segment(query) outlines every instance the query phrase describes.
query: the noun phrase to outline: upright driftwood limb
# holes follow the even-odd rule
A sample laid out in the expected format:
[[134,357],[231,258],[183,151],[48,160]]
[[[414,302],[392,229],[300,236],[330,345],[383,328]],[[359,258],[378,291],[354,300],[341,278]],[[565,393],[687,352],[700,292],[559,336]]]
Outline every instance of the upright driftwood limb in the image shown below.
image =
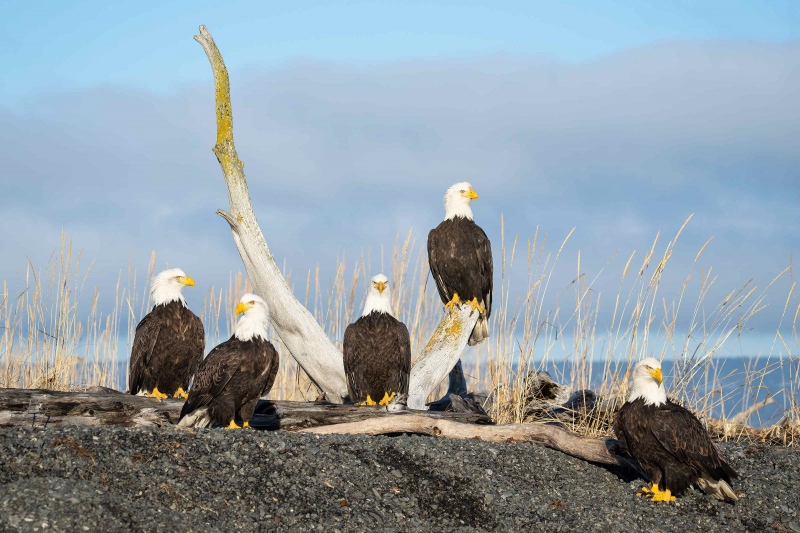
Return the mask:
[[[114,425],[129,427],[158,426],[171,426],[177,422],[184,401],[180,399],[167,399],[163,401],[106,390],[98,393],[53,391],[36,389],[0,389],[0,427],[35,427],[77,425],[91,426]],[[350,423],[378,417],[394,417],[403,415],[390,414],[385,408],[323,403],[261,400],[258,405],[250,426],[256,429],[274,429],[293,430],[329,424]],[[470,424],[491,422],[486,415],[424,412],[425,416],[455,420]]]
[[445,419],[437,419],[416,415],[406,415],[392,418],[375,418],[352,423],[325,426],[301,430],[305,432],[320,434],[365,434],[374,435],[406,432],[461,439],[476,439],[495,442],[532,442],[590,462],[622,467],[633,472],[639,472],[638,463],[624,456],[613,453],[620,443],[612,439],[599,439],[582,437],[556,425],[544,424],[486,425],[486,426],[466,424]]
[[211,35],[205,26],[199,26],[200,34],[193,38],[201,44],[209,60],[214,74],[217,123],[217,140],[214,149],[225,178],[231,212],[217,211],[230,225],[235,243],[241,256],[250,281],[259,295],[266,300],[270,308],[270,317],[276,332],[289,351],[317,387],[334,403],[341,403],[346,395],[347,390],[341,354],[309,312],[295,297],[281,274],[264,238],[252,207],[242,163],[239,159],[234,144],[229,78],[223,59]]
[[[258,294],[268,302],[272,323],[278,336],[291,354],[318,388],[324,392],[328,400],[340,404],[348,394],[341,353],[328,337],[310,313],[295,297],[282,275],[268,247],[253,210],[242,163],[239,159],[234,144],[229,78],[223,59],[211,35],[205,26],[200,26],[199,33],[193,38],[202,45],[210,62],[214,76],[217,125],[217,140],[213,150],[218,159],[225,178],[231,212],[217,211],[229,224],[249,279]],[[425,399],[451,369],[462,353],[478,315],[469,316],[468,306],[464,306],[459,312],[445,314],[433,337],[417,359],[410,376],[409,406],[423,410]]]
[[473,312],[469,306],[464,305],[453,312],[447,312],[423,351],[415,361],[412,367],[409,380],[408,407],[412,409],[425,409],[426,399],[433,390],[449,373],[457,363],[467,344],[473,328],[479,316],[477,312]]

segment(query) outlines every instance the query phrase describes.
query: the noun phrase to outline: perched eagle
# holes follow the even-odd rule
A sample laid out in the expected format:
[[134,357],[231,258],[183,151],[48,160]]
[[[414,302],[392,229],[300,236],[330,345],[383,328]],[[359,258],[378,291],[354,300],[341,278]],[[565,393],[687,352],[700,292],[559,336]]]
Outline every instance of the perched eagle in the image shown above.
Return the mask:
[[274,347],[267,339],[267,330],[269,323],[269,310],[265,301],[256,294],[244,294],[235,310],[236,314],[244,313],[238,322],[233,336],[213,349],[203,361],[195,377],[187,399],[182,409],[178,425],[191,427],[224,426],[230,429],[241,428],[235,422],[236,414],[242,419],[244,427],[248,427],[259,398],[268,393],[274,383],[279,365],[279,357]]
[[172,396],[185,398],[190,381],[202,359],[205,347],[204,328],[201,319],[189,310],[181,293],[184,286],[194,286],[194,281],[179,269],[169,269],[158,274],[152,280],[151,291],[154,307],[137,325],[131,353],[129,372],[129,390],[131,394],[140,395],[161,399]]
[[473,309],[480,312],[479,318],[470,336],[469,345],[476,345],[489,337],[488,322],[491,311],[493,283],[493,262],[490,242],[485,233],[474,221],[469,201],[478,199],[478,195],[466,181],[451,186],[444,195],[445,220],[429,233],[427,245],[430,269],[437,286],[441,299],[449,310],[463,302],[469,303]]
[[687,488],[695,483],[708,494],[717,499],[734,502],[738,498],[730,486],[731,480],[738,475],[720,455],[703,425],[691,412],[668,399],[662,383],[661,364],[655,358],[646,358],[636,365],[633,372],[632,389],[629,399],[617,413],[614,422],[614,431],[618,438],[638,461],[652,482],[650,487],[643,488],[640,495],[651,496],[653,501],[672,501]]
[[348,383],[348,394],[352,402],[373,405],[377,402],[381,405],[388,404],[395,396],[408,393],[411,360],[410,349],[410,337],[407,327],[392,315],[391,302],[391,293],[386,275],[379,274],[372,278],[362,316],[346,328],[343,346],[343,361]]

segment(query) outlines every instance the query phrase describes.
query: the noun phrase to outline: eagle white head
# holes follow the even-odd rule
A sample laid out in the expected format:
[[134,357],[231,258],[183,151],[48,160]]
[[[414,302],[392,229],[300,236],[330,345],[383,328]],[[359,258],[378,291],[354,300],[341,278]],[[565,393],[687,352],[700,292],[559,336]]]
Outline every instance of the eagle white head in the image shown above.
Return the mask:
[[466,182],[462,182],[452,185],[446,192],[444,198],[445,216],[445,220],[451,220],[456,217],[462,217],[473,221],[473,214],[470,205],[471,200],[477,200],[479,195],[475,192],[470,183]]
[[269,324],[269,308],[266,302],[260,297],[251,293],[247,293],[241,298],[235,309],[236,315],[242,314],[237,323],[234,334],[236,338],[242,341],[248,341],[260,336],[263,340],[267,340],[267,331]]
[[654,358],[650,357],[640,361],[635,365],[632,378],[632,388],[628,401],[630,402],[639,398],[643,399],[645,404],[658,406],[666,403],[667,399],[666,393],[663,384],[663,377],[660,362]]
[[378,274],[371,279],[371,283],[368,291],[362,317],[374,312],[386,313],[392,316],[391,297],[391,291],[388,279],[384,274]]
[[186,286],[195,286],[194,280],[185,274],[183,270],[176,268],[165,270],[153,277],[151,284],[151,296],[155,305],[166,304],[175,301],[179,301],[185,306],[185,300],[182,294],[182,289]]

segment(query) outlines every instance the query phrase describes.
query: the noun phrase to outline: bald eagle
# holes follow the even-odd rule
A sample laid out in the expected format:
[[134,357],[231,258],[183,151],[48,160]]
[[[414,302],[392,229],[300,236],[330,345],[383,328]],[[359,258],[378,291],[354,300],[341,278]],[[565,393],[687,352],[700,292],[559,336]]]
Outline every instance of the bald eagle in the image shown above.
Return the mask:
[[184,286],[194,286],[194,280],[178,268],[163,271],[152,279],[151,294],[155,306],[137,325],[129,364],[129,393],[136,395],[143,395],[160,399],[172,396],[185,398],[191,379],[203,357],[205,345],[203,325],[201,319],[189,310],[181,293]]
[[248,427],[259,398],[267,394],[274,383],[279,365],[279,357],[274,347],[267,339],[267,330],[269,323],[269,310],[265,301],[255,294],[244,294],[235,310],[236,314],[244,313],[238,322],[233,336],[213,349],[203,361],[196,375],[181,413],[178,425],[192,427],[224,426],[230,429],[241,428],[234,422],[237,414],[243,422],[243,427]]
[[346,328],[343,346],[343,360],[348,386],[348,392],[351,402],[386,405],[397,395],[408,394],[411,361],[409,332],[406,326],[392,315],[391,302],[391,292],[387,277],[380,274],[372,278],[362,316]]
[[628,400],[617,413],[614,420],[614,432],[650,478],[651,486],[643,488],[639,495],[652,496],[652,501],[672,501],[687,488],[695,483],[708,494],[717,499],[734,502],[738,498],[730,486],[731,480],[738,475],[720,455],[703,425],[690,411],[667,399],[663,383],[660,363],[655,358],[645,358],[634,367],[631,393]]
[[493,283],[493,262],[490,242],[485,233],[474,221],[470,205],[472,199],[478,200],[478,195],[467,181],[450,186],[444,197],[445,220],[429,233],[427,245],[430,269],[443,302],[449,310],[464,301],[481,314],[470,336],[469,345],[476,345],[489,337],[488,322],[491,311]]

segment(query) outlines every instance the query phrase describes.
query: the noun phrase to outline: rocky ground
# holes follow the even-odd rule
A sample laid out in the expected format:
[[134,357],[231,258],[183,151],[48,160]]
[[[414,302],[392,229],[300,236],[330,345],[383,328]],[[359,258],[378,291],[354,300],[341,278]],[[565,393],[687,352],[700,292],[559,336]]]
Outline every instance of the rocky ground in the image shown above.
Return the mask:
[[129,429],[114,427],[67,427],[58,429],[0,429],[0,531],[280,531],[291,530],[352,531],[607,531],[611,532],[744,531],[800,532],[800,451],[792,449],[729,445],[721,447],[740,475],[734,488],[744,494],[736,505],[720,503],[692,490],[675,504],[653,503],[634,495],[643,482],[622,479],[607,470],[532,444],[502,444],[417,437],[318,436],[275,432],[208,430],[191,432],[174,429]]

